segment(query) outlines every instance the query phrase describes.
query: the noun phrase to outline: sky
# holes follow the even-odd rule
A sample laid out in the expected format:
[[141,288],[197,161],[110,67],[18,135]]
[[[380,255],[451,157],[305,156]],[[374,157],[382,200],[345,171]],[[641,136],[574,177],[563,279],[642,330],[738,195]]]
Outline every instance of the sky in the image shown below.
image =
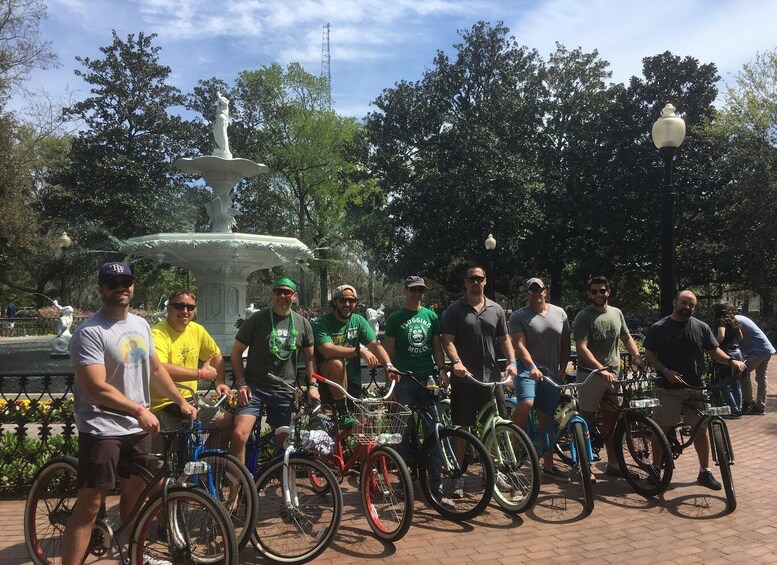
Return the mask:
[[376,108],[370,104],[385,89],[402,80],[417,81],[431,68],[438,49],[452,55],[461,38],[457,31],[469,29],[480,20],[495,23],[502,20],[520,44],[537,49],[546,60],[558,41],[569,49],[598,50],[601,59],[609,61],[613,82],[624,83],[633,75],[641,76],[642,59],[669,50],[675,55],[696,57],[701,63],[716,63],[721,78],[721,91],[757,53],[777,48],[777,35],[773,23],[777,18],[777,0],[685,0],[641,2],[629,0],[166,0],[47,0],[48,14],[40,32],[58,56],[61,67],[33,73],[29,88],[46,90],[56,100],[63,100],[66,91],[76,100],[88,96],[88,85],[72,73],[81,66],[74,57],[100,58],[99,47],[109,45],[113,28],[121,38],[140,31],[159,34],[154,43],[161,47],[160,61],[173,69],[169,82],[188,94],[199,80],[215,76],[231,83],[239,72],[277,63],[300,62],[311,74],[321,73],[323,26],[329,23],[333,106],[340,115],[361,118]]

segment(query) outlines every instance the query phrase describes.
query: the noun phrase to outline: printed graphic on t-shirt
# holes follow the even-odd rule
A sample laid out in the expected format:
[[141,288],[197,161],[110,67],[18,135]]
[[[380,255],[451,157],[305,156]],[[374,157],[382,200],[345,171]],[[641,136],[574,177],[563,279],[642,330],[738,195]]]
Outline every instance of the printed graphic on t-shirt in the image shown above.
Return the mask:
[[192,348],[188,347],[184,347],[179,350],[178,355],[178,360],[174,363],[179,366],[184,367],[188,366],[187,364],[188,356],[193,352]]
[[148,357],[148,345],[143,339],[138,336],[129,336],[127,337],[122,337],[120,344],[120,349],[125,366],[129,366],[138,364]]
[[431,325],[429,321],[425,319],[413,317],[400,326],[401,331],[406,332],[408,343],[408,351],[414,354],[430,352],[429,333]]

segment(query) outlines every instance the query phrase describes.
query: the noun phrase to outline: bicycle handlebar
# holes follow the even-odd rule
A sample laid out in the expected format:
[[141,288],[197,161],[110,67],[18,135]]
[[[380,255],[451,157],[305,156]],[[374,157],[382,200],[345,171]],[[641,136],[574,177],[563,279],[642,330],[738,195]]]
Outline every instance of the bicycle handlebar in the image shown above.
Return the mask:
[[551,378],[543,374],[542,380],[558,389],[573,388],[578,388],[583,386],[587,384],[590,379],[595,375],[609,369],[610,368],[606,367],[601,368],[592,370],[585,379],[585,380],[579,383],[568,383],[558,384]]
[[467,371],[464,376],[458,378],[468,378],[472,382],[480,386],[486,387],[490,387],[494,388],[499,385],[504,385],[508,384],[512,382],[512,377],[508,377],[502,381],[494,382],[483,382],[476,379],[473,374]]
[[342,392],[347,398],[356,403],[362,403],[379,400],[387,400],[393,392],[395,384],[395,381],[392,380],[387,393],[382,397],[376,397],[368,399],[362,399],[354,397],[343,387],[339,384],[326,378],[314,372],[311,376],[317,381],[334,387]]

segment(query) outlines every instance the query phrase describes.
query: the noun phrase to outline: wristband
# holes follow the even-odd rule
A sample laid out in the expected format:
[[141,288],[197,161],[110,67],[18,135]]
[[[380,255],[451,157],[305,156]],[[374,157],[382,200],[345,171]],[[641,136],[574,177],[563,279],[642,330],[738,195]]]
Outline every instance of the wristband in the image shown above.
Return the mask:
[[134,412],[136,416],[139,416],[143,411],[147,409],[147,406],[145,402],[143,402],[138,405]]
[[204,378],[204,371],[202,368],[198,368],[197,371],[198,378],[199,380],[203,380]]
[[452,358],[451,363],[455,365],[456,364],[461,362],[460,358],[457,357],[453,359]]
[[667,375],[670,369],[667,367],[666,367],[662,370],[662,374],[665,376]]
[[733,357],[729,357],[728,361],[727,359],[727,364],[730,365],[734,359]]
[[[509,365],[517,367],[518,365],[518,364],[517,360],[511,360],[510,362],[509,360]],[[531,367],[534,368],[534,366]]]
[[243,379],[239,380],[238,380],[235,385],[237,389],[244,387],[242,386],[247,386],[247,382]]
[[308,388],[314,388],[318,389],[319,387],[319,386],[317,382],[313,382],[308,384]]

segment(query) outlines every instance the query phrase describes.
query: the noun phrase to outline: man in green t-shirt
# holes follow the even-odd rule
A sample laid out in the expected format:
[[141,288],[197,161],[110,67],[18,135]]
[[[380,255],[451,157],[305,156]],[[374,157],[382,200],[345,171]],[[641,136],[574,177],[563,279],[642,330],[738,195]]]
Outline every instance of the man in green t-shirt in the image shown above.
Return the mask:
[[[394,313],[387,319],[384,344],[387,353],[398,369],[402,371],[410,371],[423,387],[434,376],[436,364],[441,386],[447,386],[447,374],[444,368],[444,357],[441,341],[440,324],[437,314],[420,304],[426,290],[425,280],[419,276],[410,276],[404,280],[405,306]],[[396,386],[396,401],[418,411],[421,418],[425,437],[432,432],[436,420],[433,405],[435,398],[407,377],[400,379]],[[409,466],[413,466],[408,448],[411,433],[416,433],[415,426],[408,425],[402,441],[396,448]]]
[[[361,361],[364,360],[370,370],[380,364],[391,367],[389,356],[377,340],[377,335],[363,316],[353,313],[359,300],[355,288],[350,285],[345,284],[335,288],[330,305],[333,311],[315,319],[313,323],[317,364],[321,375],[343,386],[354,397],[362,396]],[[347,413],[344,395],[340,391],[331,387],[330,392],[339,413],[342,417]],[[352,424],[353,420],[343,418],[344,425]]]
[[639,355],[637,346],[630,334],[623,315],[619,309],[608,304],[611,289],[609,280],[603,276],[594,276],[587,281],[586,289],[591,305],[579,312],[574,321],[573,328],[578,359],[577,364],[577,382],[583,382],[593,369],[606,369],[595,376],[584,386],[579,389],[579,405],[581,414],[591,428],[597,408],[601,408],[602,430],[608,437],[605,444],[608,459],[605,474],[620,477],[621,473],[616,463],[612,432],[617,420],[617,413],[611,405],[602,401],[606,393],[613,394],[617,392],[617,386],[612,382],[618,379],[620,372],[620,356],[618,340],[622,342],[638,366],[643,367],[644,363]]

